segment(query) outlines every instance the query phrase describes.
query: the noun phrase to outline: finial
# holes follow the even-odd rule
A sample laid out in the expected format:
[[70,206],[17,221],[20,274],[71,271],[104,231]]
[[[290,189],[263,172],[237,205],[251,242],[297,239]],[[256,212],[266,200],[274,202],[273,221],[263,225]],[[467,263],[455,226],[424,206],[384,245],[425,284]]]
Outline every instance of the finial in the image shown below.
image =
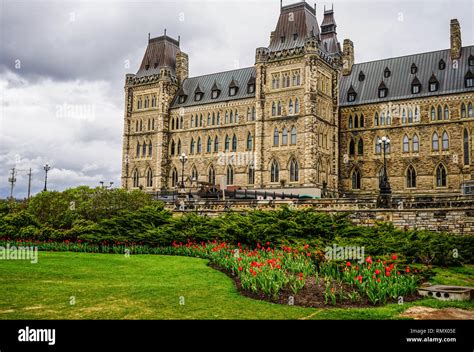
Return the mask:
[[148,41],[150,41],[150,31],[148,34]]
[[333,2],[332,5],[331,9],[333,12],[334,6]]
[[284,0],[280,0],[280,9],[282,9],[282,1]]
[[166,38],[166,31],[167,31],[165,27],[164,31],[164,35]]
[[180,43],[180,36],[178,34],[178,47]]
[[326,10],[326,5],[324,5],[324,13]]

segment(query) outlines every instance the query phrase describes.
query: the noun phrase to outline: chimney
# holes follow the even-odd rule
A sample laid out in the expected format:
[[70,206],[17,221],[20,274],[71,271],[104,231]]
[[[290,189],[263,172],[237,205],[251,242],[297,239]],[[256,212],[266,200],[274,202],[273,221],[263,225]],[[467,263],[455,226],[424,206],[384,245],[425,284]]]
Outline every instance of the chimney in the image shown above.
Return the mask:
[[450,26],[450,42],[451,58],[452,60],[459,59],[461,55],[461,50],[462,46],[461,35],[460,25],[457,19],[451,19]]
[[353,42],[349,39],[344,39],[343,44],[343,49],[342,64],[343,62],[342,73],[344,75],[348,75],[351,73],[354,62],[354,47]]
[[179,83],[177,84],[181,86],[183,82],[188,76],[189,69],[188,56],[186,53],[179,51],[176,55],[176,74],[178,82]]

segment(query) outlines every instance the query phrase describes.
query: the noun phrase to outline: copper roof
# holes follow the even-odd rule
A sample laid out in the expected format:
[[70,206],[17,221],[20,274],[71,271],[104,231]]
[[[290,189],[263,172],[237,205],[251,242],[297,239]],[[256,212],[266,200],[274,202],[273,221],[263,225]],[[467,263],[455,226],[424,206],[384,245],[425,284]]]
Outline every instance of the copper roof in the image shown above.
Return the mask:
[[166,35],[150,39],[140,67],[136,75],[139,76],[146,76],[159,73],[161,68],[166,67],[171,69],[173,74],[175,74],[176,62],[176,55],[180,50],[178,41]]
[[[474,91],[474,88],[466,88],[465,83],[465,78],[474,68],[469,66],[469,56],[474,54],[474,46],[464,46],[461,51],[461,56],[455,64],[451,58],[449,49],[392,58],[369,62],[354,64],[350,75],[341,77],[340,94],[340,106],[351,106],[363,104],[440,95]],[[384,98],[378,98],[378,89],[381,81],[388,90],[388,95]],[[421,91],[416,94],[412,93],[411,85],[415,77],[422,86]],[[355,101],[347,101],[347,95],[351,85],[357,94]],[[433,78],[439,82],[438,90],[430,92],[428,88],[429,82],[433,82]],[[384,71],[387,66],[391,72],[390,77],[384,77]],[[362,70],[366,76],[362,82],[357,78]],[[445,69],[440,69],[439,64],[442,59],[446,64]],[[418,72],[412,74],[410,69],[415,64]]]

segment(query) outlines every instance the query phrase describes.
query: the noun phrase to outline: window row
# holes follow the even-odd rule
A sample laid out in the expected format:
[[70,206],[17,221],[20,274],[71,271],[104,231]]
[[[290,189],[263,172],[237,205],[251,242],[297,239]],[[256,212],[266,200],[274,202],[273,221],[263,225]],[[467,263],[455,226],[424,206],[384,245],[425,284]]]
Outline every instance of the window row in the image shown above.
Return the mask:
[[139,96],[136,100],[136,109],[140,110],[142,109],[146,109],[152,107],[156,107],[157,105],[157,99],[156,95],[148,96],[149,95],[145,96]]
[[358,128],[363,128],[364,126],[364,118],[363,114],[360,115],[360,119],[357,114],[353,117],[351,114],[349,117],[348,123],[348,127],[349,129]]
[[[152,169],[148,168],[145,173],[146,177],[145,178],[145,186],[149,188],[153,187],[153,174]],[[139,182],[140,181],[140,177],[138,169],[134,169],[132,173],[132,185],[135,189],[136,188],[142,187]]]
[[300,86],[301,84],[300,70],[295,70],[290,72],[291,71],[280,73],[278,73],[272,74],[272,89],[279,89],[280,87],[285,88],[293,86]]
[[[446,166],[442,162],[435,167],[434,173],[434,181],[435,187],[440,188],[447,187],[447,170]],[[417,173],[415,168],[413,165],[409,165],[405,171],[405,188],[417,188]],[[354,190],[360,190],[362,187],[362,175],[361,170],[356,166],[351,173],[351,188]],[[378,175],[379,185],[382,181],[383,175],[383,168],[380,168]]]
[[[219,145],[220,141],[218,136],[212,137],[208,136],[204,146],[206,153],[219,153]],[[231,137],[226,134],[224,141],[224,145],[223,152],[236,152],[238,148],[238,139],[235,134]],[[204,141],[199,136],[196,140],[193,136],[190,142],[189,152],[191,155],[196,154],[201,154],[203,151],[203,145]],[[179,138],[178,141],[172,140],[170,147],[170,156],[180,155],[182,151],[181,145],[181,141]],[[250,151],[254,150],[254,136],[249,132],[247,135],[245,147],[246,147],[245,151]]]
[[273,135],[273,145],[274,147],[283,146],[287,146],[289,141],[290,146],[291,145],[296,145],[297,141],[297,131],[295,126],[294,125],[291,129],[290,136],[290,140],[288,140],[288,130],[285,126],[282,130],[281,135],[281,139],[280,137],[280,133],[277,127],[275,127]]
[[[144,127],[143,119],[142,121],[141,119],[135,121],[135,132],[139,132],[143,131]],[[147,125],[144,126],[148,128],[146,129],[149,131],[155,130],[155,119],[151,118],[149,118],[147,122]]]
[[140,144],[140,142],[137,142],[136,149],[136,157],[151,157],[152,155],[152,151],[153,147],[152,146],[152,142],[150,141],[148,142],[146,141],[142,143],[144,144]]
[[287,111],[283,111],[282,106],[282,101],[272,102],[271,111],[271,116],[281,116],[286,113],[286,114],[290,115],[299,114],[300,110],[300,103],[298,98],[295,98],[295,100],[291,99],[289,100],[287,108]]
[[474,117],[473,105],[471,101],[467,104],[467,108],[466,109],[466,104],[463,102],[461,105],[460,114],[461,118],[472,117]]

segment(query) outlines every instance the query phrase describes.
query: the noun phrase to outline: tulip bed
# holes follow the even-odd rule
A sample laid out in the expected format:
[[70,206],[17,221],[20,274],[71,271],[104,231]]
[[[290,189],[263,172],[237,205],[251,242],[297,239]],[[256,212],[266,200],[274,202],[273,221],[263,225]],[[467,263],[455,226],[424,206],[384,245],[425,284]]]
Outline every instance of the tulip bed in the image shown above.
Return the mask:
[[243,290],[256,294],[262,294],[274,301],[285,290],[289,290],[295,295],[297,304],[298,293],[304,288],[308,281],[319,283],[324,287],[324,303],[335,305],[344,301],[358,302],[364,300],[374,304],[384,304],[391,300],[397,300],[414,294],[420,282],[420,277],[415,269],[400,264],[396,254],[385,260],[367,257],[363,263],[353,262],[327,261],[320,249],[306,245],[295,248],[284,246],[277,248],[268,242],[264,244],[257,243],[254,248],[222,242],[212,241],[198,243],[189,241],[185,243],[173,242],[171,246],[163,247],[153,247],[137,243],[104,242],[100,244],[91,244],[79,241],[75,242],[66,241],[62,242],[45,241],[0,239],[0,246],[26,246],[37,246],[39,250],[52,251],[68,251],[94,253],[139,254],[152,254],[186,256],[208,259],[212,264],[239,280]]

